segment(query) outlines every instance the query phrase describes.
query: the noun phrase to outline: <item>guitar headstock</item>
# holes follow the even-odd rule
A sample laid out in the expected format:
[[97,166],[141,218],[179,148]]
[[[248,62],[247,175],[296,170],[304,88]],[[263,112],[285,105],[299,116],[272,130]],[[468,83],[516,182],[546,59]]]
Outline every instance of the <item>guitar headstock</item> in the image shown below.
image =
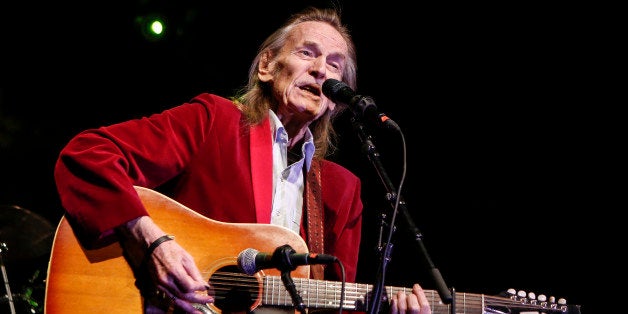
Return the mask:
[[518,313],[523,313],[531,311],[537,311],[540,313],[557,313],[580,314],[580,305],[569,305],[564,298],[557,298],[553,296],[547,296],[543,294],[538,295],[533,292],[528,292],[521,290],[517,290],[510,288],[501,295],[514,302],[507,306],[505,306],[511,310],[516,309]]

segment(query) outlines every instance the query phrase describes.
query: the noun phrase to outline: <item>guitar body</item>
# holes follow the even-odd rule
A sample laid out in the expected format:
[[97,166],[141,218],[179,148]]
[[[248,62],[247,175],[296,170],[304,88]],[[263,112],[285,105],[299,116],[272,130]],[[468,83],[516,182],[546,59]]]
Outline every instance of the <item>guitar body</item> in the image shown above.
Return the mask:
[[[66,218],[62,218],[57,228],[52,248],[47,277],[44,313],[115,313],[126,314],[143,312],[143,299],[135,284],[135,277],[123,254],[121,247],[116,243],[99,249],[87,250],[81,246]],[[200,270],[208,280],[215,271],[224,267],[237,265],[237,255],[248,247],[263,252],[272,252],[281,245],[288,244],[297,252],[302,253],[308,252],[306,243],[299,235],[286,228],[265,224],[239,224],[218,222],[203,216],[175,201],[155,191],[140,187],[135,188],[152,218],[165,232],[176,236],[176,241],[191,254]],[[309,278],[310,266],[300,266],[290,274],[293,278]],[[271,269],[264,273],[279,275],[279,271]]]

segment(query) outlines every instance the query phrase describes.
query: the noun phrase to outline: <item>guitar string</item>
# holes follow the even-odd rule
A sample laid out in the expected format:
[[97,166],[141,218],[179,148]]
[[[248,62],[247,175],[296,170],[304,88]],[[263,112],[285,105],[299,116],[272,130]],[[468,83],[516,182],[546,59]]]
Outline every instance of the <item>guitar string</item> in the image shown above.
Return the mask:
[[[477,295],[457,292],[456,306],[473,309],[482,309],[485,304],[492,307],[501,307],[523,309],[539,309],[560,311],[560,305],[547,303],[535,304],[525,299],[513,299],[508,297],[484,295]],[[228,299],[222,295],[236,288],[252,296],[250,302],[257,302],[260,283],[256,277],[234,272],[217,272],[212,275],[210,283],[216,294],[216,300]],[[339,284],[327,281],[301,278],[297,278],[295,285],[305,292],[316,292],[306,294],[304,300],[309,307],[337,308],[339,304]],[[292,305],[292,300],[279,277],[273,276],[265,276],[271,288],[264,289],[263,296],[267,304],[284,305]],[[372,286],[364,284],[350,284],[345,293],[346,298],[343,308],[355,309],[361,301],[363,306],[368,303],[368,293],[372,290]],[[450,306],[443,304],[433,290],[426,290],[426,293],[431,295],[431,305],[436,311],[441,307],[447,308]],[[410,288],[387,287],[388,293],[406,292]],[[317,302],[322,299],[334,301]],[[558,307],[552,309],[553,305]]]

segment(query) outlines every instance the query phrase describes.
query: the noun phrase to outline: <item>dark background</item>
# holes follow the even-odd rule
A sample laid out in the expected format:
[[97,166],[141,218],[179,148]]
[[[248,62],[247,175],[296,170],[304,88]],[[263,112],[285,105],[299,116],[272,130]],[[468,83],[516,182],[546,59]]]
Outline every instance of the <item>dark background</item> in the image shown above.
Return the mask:
[[[340,4],[358,50],[358,93],[374,97],[379,109],[401,125],[407,151],[404,159],[400,134],[375,128],[369,129],[392,183],[399,185],[404,161],[408,164],[402,192],[413,221],[422,233],[427,251],[448,285],[460,292],[496,294],[510,287],[565,298],[572,304],[584,304],[590,289],[584,283],[593,266],[584,262],[602,250],[591,236],[612,191],[599,176],[610,168],[603,160],[613,154],[602,141],[606,129],[617,127],[602,120],[598,107],[590,102],[591,91],[581,84],[582,73],[595,66],[586,60],[592,43],[594,10],[575,4],[542,4],[509,2],[494,4],[416,4],[411,8],[401,2]],[[20,294],[24,285],[41,287],[45,276],[34,274],[35,269],[45,272],[47,253],[26,254],[26,260],[12,257],[10,253],[23,254],[33,237],[50,239],[62,212],[53,181],[53,165],[62,146],[81,130],[150,114],[179,104],[204,91],[230,96],[246,82],[247,72],[259,44],[292,13],[308,4],[328,6],[328,1],[270,1],[254,5],[237,1],[219,4],[209,1],[144,1],[88,2],[81,4],[45,3],[41,4],[15,3],[2,9],[2,85],[0,89],[0,203],[5,211],[1,225],[4,236],[20,234],[26,239],[0,239],[14,245],[6,254],[7,272]],[[341,148],[333,158],[363,178],[365,207],[364,238],[358,282],[373,283],[378,259],[375,249],[379,214],[391,210],[379,178],[363,153],[346,114],[338,120]],[[434,287],[412,237],[402,232],[395,233],[393,254],[387,275],[387,285],[407,286],[418,280],[428,289]],[[145,39],[135,19],[160,11],[173,26],[162,41]],[[26,227],[7,222],[16,208],[43,227]],[[608,267],[605,259],[596,259],[593,269]]]

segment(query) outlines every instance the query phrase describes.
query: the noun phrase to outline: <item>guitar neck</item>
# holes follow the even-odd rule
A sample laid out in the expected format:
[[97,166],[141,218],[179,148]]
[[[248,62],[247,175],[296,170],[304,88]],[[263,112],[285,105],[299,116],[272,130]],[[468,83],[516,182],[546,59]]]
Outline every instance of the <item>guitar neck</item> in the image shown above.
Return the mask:
[[[372,304],[372,299],[370,294],[373,290],[373,285],[350,283],[345,284],[344,294],[345,299],[341,300],[342,287],[341,282],[318,280],[303,278],[294,278],[293,281],[297,290],[301,297],[303,302],[307,308],[324,309],[339,309],[342,301],[344,310],[357,311],[367,311]],[[264,276],[263,287],[262,304],[272,306],[289,307],[293,306],[293,301],[284,284],[280,277],[276,276]],[[432,290],[426,290],[425,292],[430,302],[433,313],[448,313],[451,311],[450,306],[442,303],[438,293]],[[383,295],[383,302],[388,305],[390,301],[388,297],[400,291],[406,293],[410,293],[412,288],[387,286]],[[481,298],[476,297],[472,304],[468,304],[465,313],[482,313],[483,306]]]
[[[373,290],[374,285],[350,283],[345,283],[344,300],[341,300],[342,286],[340,282],[329,281],[304,278],[294,278],[293,282],[306,307],[316,309],[339,309],[341,302],[343,310],[367,312],[371,307],[373,300],[370,294]],[[580,314],[579,308],[562,305],[516,299],[516,298],[456,292],[454,297],[455,301],[455,313],[473,314],[492,313],[501,313],[505,309],[510,313],[521,313],[529,311],[548,313],[565,313]],[[262,305],[288,307],[293,307],[293,301],[280,277],[276,276],[265,276],[263,280]],[[424,290],[430,304],[433,314],[452,314],[452,305],[443,303],[436,290]],[[381,300],[387,305],[391,302],[389,297],[398,292],[411,293],[411,288],[387,286]]]

